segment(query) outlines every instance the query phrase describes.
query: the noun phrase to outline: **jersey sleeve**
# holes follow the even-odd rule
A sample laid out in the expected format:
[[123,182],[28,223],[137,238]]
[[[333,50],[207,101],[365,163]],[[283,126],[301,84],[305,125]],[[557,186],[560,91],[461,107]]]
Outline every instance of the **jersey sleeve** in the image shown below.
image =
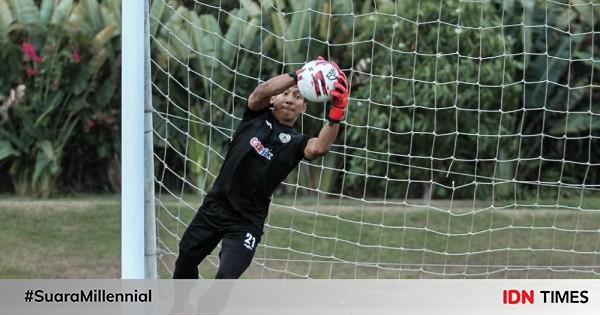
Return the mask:
[[297,153],[298,154],[297,159],[299,161],[306,158],[304,156],[304,151],[308,142],[308,141],[310,138],[310,137],[304,134],[302,134],[302,140],[301,138],[298,148],[299,146],[299,149]]
[[263,115],[269,111],[270,111],[270,107],[267,107],[261,110],[256,111],[250,110],[247,106],[242,117],[242,122],[243,122],[255,119],[256,118]]

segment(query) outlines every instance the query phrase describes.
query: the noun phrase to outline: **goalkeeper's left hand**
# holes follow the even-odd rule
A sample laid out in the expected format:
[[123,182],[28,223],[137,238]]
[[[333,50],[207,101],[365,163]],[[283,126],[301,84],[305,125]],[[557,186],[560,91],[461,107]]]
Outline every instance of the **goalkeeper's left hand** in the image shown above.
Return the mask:
[[331,92],[332,98],[332,106],[329,112],[328,117],[329,122],[338,123],[343,119],[348,102],[349,94],[347,80],[345,74],[341,71],[339,67],[335,62],[331,61],[331,62],[338,70],[339,75],[338,80],[334,85],[335,89]]

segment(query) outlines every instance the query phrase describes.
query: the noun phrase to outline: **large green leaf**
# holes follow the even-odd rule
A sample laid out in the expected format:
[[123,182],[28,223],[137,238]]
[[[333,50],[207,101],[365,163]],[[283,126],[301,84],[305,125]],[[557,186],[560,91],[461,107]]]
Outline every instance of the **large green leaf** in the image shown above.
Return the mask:
[[[113,40],[119,33],[121,0],[0,0],[0,41],[13,39],[18,41],[3,47],[3,58],[19,65],[18,70],[2,78],[14,83],[15,77],[27,80],[28,90],[24,101],[10,109],[11,120],[3,123],[0,127],[0,156],[5,161],[10,161],[11,175],[20,191],[47,194],[51,192],[60,170],[64,144],[73,142],[73,135],[79,127],[83,111],[86,115],[106,108],[114,99],[118,77],[117,67],[105,67],[107,60],[117,63],[114,51],[118,52],[119,43]],[[24,39],[34,43],[45,62],[36,65],[40,71],[40,75],[33,78],[25,78],[23,68],[31,66],[30,62],[21,65],[22,54],[18,46]],[[82,52],[84,63],[69,59],[69,52],[74,49]],[[13,55],[17,57],[17,62],[13,62]],[[1,70],[11,69],[9,65]],[[12,157],[19,154],[18,160]]]
[[[598,17],[594,17],[594,12],[593,8],[597,6],[588,1],[578,0],[570,0],[573,10],[577,12],[579,19],[590,27],[594,25],[595,20]],[[575,15],[573,11],[571,14],[574,20],[576,13]]]
[[80,0],[83,4],[85,15],[85,19],[90,25],[92,31],[97,32],[101,29],[103,24],[102,17],[100,13],[99,5],[97,0]]
[[591,131],[600,130],[600,119],[594,119],[594,115],[587,113],[577,113],[568,115],[568,117],[562,118],[560,120],[553,123],[553,127],[550,131],[551,134],[556,135],[560,135],[576,133],[582,134],[590,134]]
[[[217,20],[213,15],[208,14],[204,14],[199,17],[200,23],[199,27],[205,32],[209,34],[219,36],[216,38],[213,37],[213,40],[217,40],[220,37],[222,37],[222,33]],[[193,14],[190,10],[189,13]]]
[[170,45],[172,49],[170,50],[173,55],[177,61],[177,64],[185,64],[190,56],[191,51],[189,43],[191,43],[191,39],[189,34],[183,26],[182,24],[175,24],[172,28],[174,36],[171,36]]
[[0,42],[7,42],[9,38],[8,36],[11,31],[14,20],[12,13],[8,5],[5,0],[0,0]]
[[206,77],[210,72],[210,67],[212,63],[211,57],[214,53],[215,46],[214,39],[205,35],[206,32],[202,30],[198,26],[202,25],[202,22],[198,16],[194,14],[190,18],[192,22],[191,28],[192,43],[194,50],[198,52],[195,57],[197,61],[196,64],[196,70],[199,71],[202,75],[201,79],[205,87],[208,87],[209,82]]
[[[535,2],[533,1],[523,1],[523,21],[524,25],[529,26],[534,25],[534,14],[540,15],[544,13],[537,10],[534,10]],[[533,33],[538,30],[538,28],[528,27],[523,27],[523,52],[533,52],[533,37],[534,39]],[[529,64],[531,55],[526,53],[524,55],[524,65],[526,68]]]
[[167,38],[173,31],[172,27],[176,24],[179,24],[183,16],[187,10],[185,7],[178,7],[177,10],[163,20],[162,26],[159,31],[159,33],[160,37]]
[[[150,22],[150,32],[151,36],[156,36],[162,27],[169,27],[165,25],[174,15],[179,14],[174,8],[177,7],[175,0],[154,0],[150,9],[150,14],[149,18]],[[180,7],[176,10],[185,9]]]
[[225,39],[226,40],[222,41],[221,52],[219,59],[231,66],[235,61],[234,55],[235,55],[237,51],[241,41],[241,37],[242,31],[246,24],[247,12],[242,9],[232,14],[234,15],[229,17],[229,27],[225,35]]
[[156,0],[152,2],[150,10],[149,18],[150,28],[150,36],[156,36],[162,21],[166,5],[164,1],[160,0]]
[[54,9],[58,3],[58,0],[43,0],[40,7],[40,19],[41,25],[45,26],[48,25],[53,14]]
[[115,26],[116,30],[115,29],[114,35],[119,35],[121,32],[121,26],[120,13],[118,12],[110,11],[112,10],[108,7],[103,5],[100,9],[101,10],[102,18],[104,22],[104,27],[110,25],[111,25]]
[[24,25],[40,24],[40,13],[38,8],[35,4],[33,0],[8,0],[13,16],[17,22]]
[[[288,28],[286,30],[287,40],[293,40],[295,41],[290,42],[296,44],[300,42],[296,40],[302,38],[309,36],[308,35],[308,31],[309,27],[308,20],[308,11],[305,7],[300,12],[293,14]],[[296,45],[296,52],[298,47]],[[299,3],[299,1],[293,3]]]
[[88,64],[88,66],[90,69],[92,74],[93,74],[97,73],[104,64],[109,56],[109,52],[107,48],[105,47],[104,47],[98,51],[92,58]]
[[9,157],[14,156],[19,156],[20,154],[13,146],[9,141],[4,140],[0,140],[0,162]]
[[262,7],[264,11],[270,10],[273,8],[275,8],[281,11],[285,11],[286,5],[286,1],[284,0],[260,0],[261,4]]
[[[329,14],[321,14],[319,15],[319,19],[318,26],[319,24],[318,33],[321,38],[328,38],[328,33],[330,30],[330,25],[331,15]],[[330,13],[331,8],[329,4],[330,3],[325,2],[322,4],[322,8],[320,8],[320,12]],[[364,2],[369,4],[372,2],[368,1]]]
[[306,11],[309,7],[309,1],[290,1],[291,3],[292,8],[294,12],[302,11]]
[[103,0],[102,3],[102,5],[106,5],[111,11],[111,12],[118,13],[120,18],[121,9],[122,1],[120,0]]
[[[274,32],[277,37],[283,37],[285,40],[285,35],[287,27],[287,23],[283,17],[279,14],[274,12],[275,13],[271,13],[271,21],[273,25]],[[278,54],[280,54],[284,52],[284,40],[277,38],[275,41]],[[280,58],[279,56],[278,59]]]
[[75,79],[71,80],[70,90],[73,94],[78,95],[86,91],[88,87],[90,82],[90,78],[94,75],[99,71],[106,61],[109,53],[105,46],[98,51],[96,53],[88,63],[86,67],[81,67],[75,75]]
[[164,39],[160,37],[153,41],[154,45],[153,44],[152,51],[153,55],[157,55],[152,57],[153,61],[154,59],[158,65],[161,69],[165,69],[168,65],[169,57],[168,50],[169,52],[169,46],[168,42]]
[[97,51],[105,46],[113,37],[118,30],[118,29],[117,25],[110,24],[105,27],[94,36],[92,49],[93,51]]
[[118,78],[117,72],[111,72],[111,75],[105,80],[103,80],[99,87],[96,90],[94,94],[94,104],[96,108],[104,108],[112,100],[115,93],[117,89],[118,83],[117,76]]
[[64,147],[71,138],[75,127],[80,120],[78,116],[74,113],[72,113],[66,123],[61,126],[60,129],[59,136],[55,139],[57,150],[59,154],[62,152]]
[[44,172],[48,172],[50,164],[56,159],[56,154],[53,147],[51,142],[48,140],[42,140],[36,144],[38,149],[36,157],[36,162],[32,179],[32,185],[35,186],[40,178]]
[[52,15],[50,22],[50,24],[55,25],[63,25],[68,16],[70,15],[73,8],[73,0],[60,0],[60,2],[56,7]]
[[102,18],[104,25],[113,24],[118,26],[118,31],[120,34],[121,22],[121,0],[106,0],[101,2],[101,10]]
[[49,140],[43,140],[39,142],[38,142],[37,146],[41,151],[47,159],[52,160],[56,158],[56,154],[54,148],[52,144]]
[[91,21],[88,21],[87,13],[87,9],[83,2],[79,2],[74,6],[72,11],[68,18],[67,27],[71,33],[79,33],[87,35],[97,33]]
[[39,116],[34,124],[34,127],[39,126],[44,120],[47,117],[59,106],[61,105],[63,100],[65,96],[65,92],[61,90],[60,90],[56,92],[47,106],[46,110]]
[[291,63],[299,63],[305,61],[305,53],[300,50],[301,45],[301,41],[299,39],[308,37],[309,29],[310,25],[308,25],[308,18],[309,10],[303,10],[299,13],[295,13],[292,18],[289,26],[286,31],[286,39],[291,41],[287,42],[286,53],[287,61]]
[[[201,126],[197,118],[193,119],[190,119],[189,126],[191,139],[188,139],[188,154],[190,159],[194,162],[191,167],[191,171],[193,175],[197,176],[203,173],[202,165],[204,165],[208,152],[206,146],[207,141],[208,137],[208,133],[209,129]],[[200,111],[196,106],[192,106],[190,114],[196,117],[200,117],[199,112]]]
[[248,26],[243,28],[243,32],[240,44],[243,48],[244,47],[248,49],[252,49],[253,44],[257,38],[257,34],[260,29],[261,28],[257,25],[260,25],[260,19],[258,18],[253,18],[248,22]]
[[243,8],[248,12],[250,16],[256,16],[260,15],[261,11],[260,7],[256,3],[251,0],[242,0],[240,1],[242,8]]

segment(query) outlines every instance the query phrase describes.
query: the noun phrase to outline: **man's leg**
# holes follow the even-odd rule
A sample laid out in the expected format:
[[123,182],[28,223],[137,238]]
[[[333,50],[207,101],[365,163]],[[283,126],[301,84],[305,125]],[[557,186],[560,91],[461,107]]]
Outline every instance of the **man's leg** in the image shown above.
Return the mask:
[[250,264],[255,253],[260,237],[250,232],[231,232],[225,234],[223,238],[222,247],[219,255],[220,259],[219,267],[215,279],[238,279]]
[[184,233],[179,244],[179,254],[175,264],[175,268],[173,276],[174,279],[198,279],[198,266],[203,259],[213,251],[221,239],[223,234],[208,223],[202,215],[198,212]]

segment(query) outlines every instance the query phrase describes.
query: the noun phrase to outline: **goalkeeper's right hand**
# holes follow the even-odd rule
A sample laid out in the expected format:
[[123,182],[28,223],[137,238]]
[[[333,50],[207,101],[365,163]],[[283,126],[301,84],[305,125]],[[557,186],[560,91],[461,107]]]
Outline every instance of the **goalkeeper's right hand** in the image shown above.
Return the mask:
[[339,67],[335,62],[331,61],[331,62],[338,70],[339,75],[338,80],[335,84],[335,89],[331,92],[332,98],[332,106],[327,117],[330,122],[335,123],[339,123],[343,119],[347,105],[348,105],[349,94],[347,80],[345,74],[341,71]]

